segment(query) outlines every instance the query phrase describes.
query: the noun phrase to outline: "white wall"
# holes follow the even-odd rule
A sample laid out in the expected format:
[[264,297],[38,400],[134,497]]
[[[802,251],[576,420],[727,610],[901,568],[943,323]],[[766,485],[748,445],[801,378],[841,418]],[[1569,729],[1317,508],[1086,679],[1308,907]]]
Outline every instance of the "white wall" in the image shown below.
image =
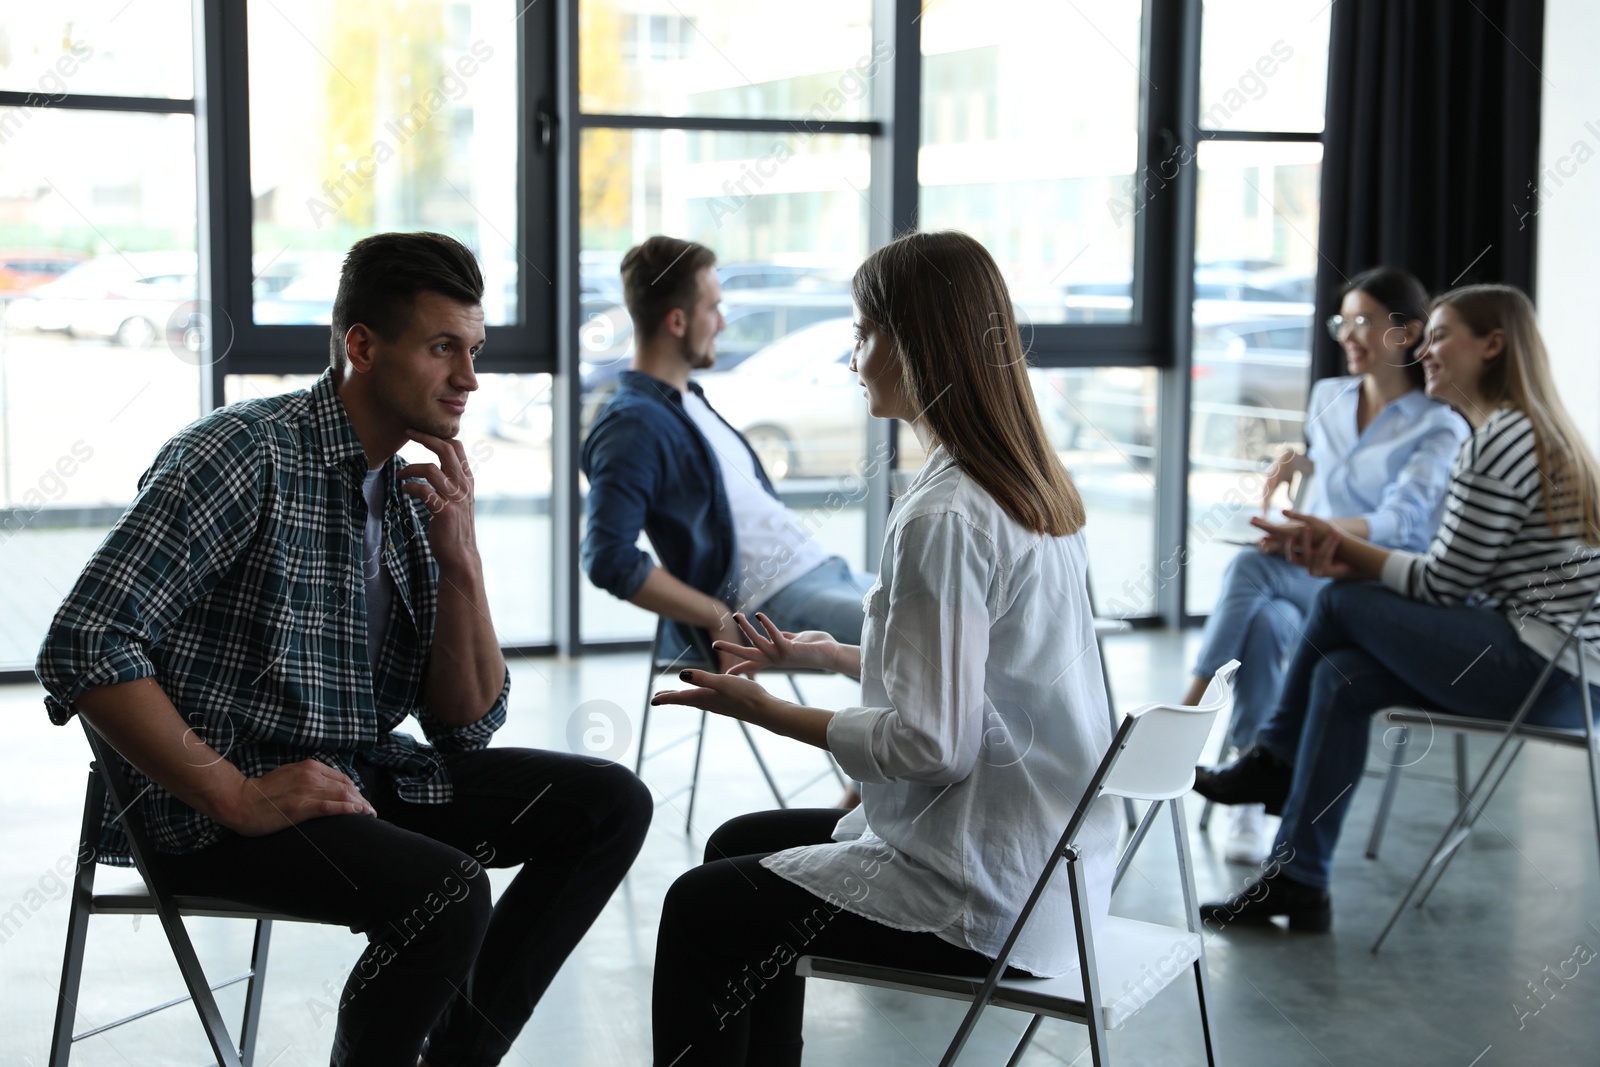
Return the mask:
[[[1593,0],[1547,0],[1543,66],[1544,82],[1541,133],[1541,169],[1537,201],[1538,248],[1537,285],[1542,330],[1549,347],[1561,396],[1593,448],[1600,444],[1600,68],[1595,63],[1594,44],[1600,41],[1600,5]],[[1531,208],[1524,199],[1513,208],[1518,214]]]

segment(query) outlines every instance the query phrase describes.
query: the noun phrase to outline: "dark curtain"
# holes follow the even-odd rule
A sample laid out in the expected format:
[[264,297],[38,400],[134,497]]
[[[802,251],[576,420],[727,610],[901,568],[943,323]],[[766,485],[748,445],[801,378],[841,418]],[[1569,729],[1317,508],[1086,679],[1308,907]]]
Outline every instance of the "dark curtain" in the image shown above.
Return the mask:
[[[1372,265],[1389,264],[1410,269],[1434,295],[1454,285],[1503,281],[1533,292],[1535,255],[1532,181],[1537,186],[1544,0],[1340,0],[1332,6],[1326,136],[1322,180],[1317,313],[1319,323],[1338,310],[1338,293],[1346,278]],[[1315,378],[1344,373],[1342,352],[1320,328],[1312,361]]]

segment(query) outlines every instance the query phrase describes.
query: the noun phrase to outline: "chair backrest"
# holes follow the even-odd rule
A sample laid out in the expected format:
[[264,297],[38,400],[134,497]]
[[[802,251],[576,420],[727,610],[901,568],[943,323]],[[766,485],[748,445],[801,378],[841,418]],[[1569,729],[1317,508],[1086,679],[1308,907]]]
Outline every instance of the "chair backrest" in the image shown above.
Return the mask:
[[1216,672],[1198,706],[1180,706],[1158,703],[1146,705],[1129,713],[1129,721],[1118,734],[1125,739],[1121,747],[1108,754],[1113,760],[1101,783],[1101,793],[1149,801],[1164,800],[1183,795],[1193,787],[1194,770],[1216,718],[1231,711],[1233,699],[1233,677],[1240,663],[1233,659]]

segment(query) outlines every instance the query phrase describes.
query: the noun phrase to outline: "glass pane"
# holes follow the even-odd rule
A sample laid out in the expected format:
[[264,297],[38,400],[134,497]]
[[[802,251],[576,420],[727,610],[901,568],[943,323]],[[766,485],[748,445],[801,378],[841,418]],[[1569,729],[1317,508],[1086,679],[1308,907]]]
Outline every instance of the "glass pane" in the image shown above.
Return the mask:
[[1157,577],[1152,568],[1154,537],[1155,491],[1152,463],[1158,431],[1154,402],[1157,371],[1151,368],[1033,369],[1029,370],[1043,426],[1082,495],[1089,518],[1086,533],[1096,612],[1103,616],[1125,618],[1153,614]]
[[8,3],[0,14],[0,89],[35,94],[44,102],[56,102],[64,93],[187,99],[193,96],[193,55],[190,0],[140,0],[130,12],[130,0],[76,0],[72,3]]
[[[197,311],[194,129],[192,117],[33,110],[0,154],[0,201],[20,208],[0,221],[0,563],[0,667],[31,667],[49,621],[95,547],[136,492],[138,479],[165,440],[200,415],[200,372],[183,336]],[[0,108],[0,127],[18,112]]]
[[1201,126],[1206,129],[1320,132],[1324,127],[1328,45],[1331,4],[1326,0],[1284,0],[1266,5],[1254,0],[1204,0],[1201,71]]
[[[266,325],[328,323],[342,254],[358,239],[376,232],[430,229],[455,235],[477,254],[486,277],[485,314],[490,326],[518,322],[517,283],[518,63],[512,24],[519,6],[510,0],[445,3],[438,0],[280,0],[249,4],[251,180],[254,209],[255,322]],[[529,284],[546,284],[530,271]]]
[[[585,431],[631,359],[632,325],[623,306],[618,266],[623,252],[656,232],[702,242],[717,252],[727,327],[716,342],[716,367],[697,376],[711,405],[747,437],[789,507],[828,509],[814,536],[824,547],[861,567],[864,547],[862,493],[846,491],[847,505],[832,509],[829,495],[854,485],[865,455],[866,403],[847,367],[851,347],[849,277],[868,249],[869,141],[862,137],[593,129],[582,136],[582,296],[585,324],[580,333]],[[650,637],[652,617],[583,582],[584,639]],[[726,187],[744,175],[772,171],[745,195],[729,195]]]
[[1288,445],[1301,445],[1308,390],[1319,204],[1321,145],[1213,141],[1200,146],[1198,193],[1189,493],[1188,612],[1206,613],[1214,603],[1226,563],[1239,549],[1234,540],[1254,540],[1248,518],[1260,512],[1261,473],[1269,459]]
[[[458,438],[466,449],[475,480],[477,537],[483,561],[492,619],[501,644],[543,644],[552,640],[552,565],[550,511],[551,459],[551,375],[481,374],[478,391],[470,398]],[[228,403],[310,387],[316,376],[230,375],[225,382]],[[412,444],[402,453],[417,462],[432,462],[431,453]]]
[[762,118],[804,116],[816,120],[855,120],[869,116],[871,79],[893,50],[887,41],[874,44],[870,0],[823,0],[807,5],[804,18],[796,18],[793,6],[780,0],[679,0],[653,12],[619,0],[579,0],[580,106],[584,112]]
[[1072,322],[1130,322],[1134,314],[1131,296],[1134,237],[1139,201],[1134,179],[1137,157],[1141,0],[1096,0],[1060,5],[1008,0],[948,0],[928,7],[921,22],[923,52],[919,222],[922,229],[957,228],[972,234],[990,250],[1004,271],[1022,319],[1037,324]]

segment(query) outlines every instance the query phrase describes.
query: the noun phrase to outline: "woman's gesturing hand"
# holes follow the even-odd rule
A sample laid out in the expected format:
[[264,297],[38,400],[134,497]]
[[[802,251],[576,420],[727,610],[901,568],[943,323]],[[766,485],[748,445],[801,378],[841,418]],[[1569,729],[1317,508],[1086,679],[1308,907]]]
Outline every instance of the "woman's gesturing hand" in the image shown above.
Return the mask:
[[1326,520],[1291,510],[1285,510],[1285,515],[1293,522],[1302,525],[1301,535],[1291,546],[1291,561],[1303,565],[1312,576],[1339,579],[1352,577],[1355,572],[1351,566],[1337,557],[1344,537],[1339,528]]
[[696,687],[682,690],[666,690],[656,693],[651,699],[651,705],[676,704],[699,708],[736,718],[757,725],[766,725],[768,716],[764,713],[773,699],[760,684],[749,679],[691,669],[680,672],[680,679]]
[[1249,520],[1251,525],[1262,531],[1264,535],[1258,543],[1258,548],[1264,553],[1296,561],[1291,549],[1303,532],[1303,527],[1296,523],[1274,523],[1260,517],[1252,516]]
[[828,634],[821,631],[785,632],[776,627],[764,613],[756,612],[756,618],[765,632],[758,632],[744,613],[735,613],[734,619],[748,643],[742,645],[723,640],[715,641],[712,646],[719,652],[738,657],[742,660],[727,670],[726,674],[750,677],[761,669],[791,667],[801,668],[836,669],[840,645]]
[[1279,486],[1289,484],[1298,467],[1299,454],[1294,449],[1285,449],[1274,461],[1267,470],[1262,492],[1261,503],[1263,514],[1269,509],[1273,495]]

